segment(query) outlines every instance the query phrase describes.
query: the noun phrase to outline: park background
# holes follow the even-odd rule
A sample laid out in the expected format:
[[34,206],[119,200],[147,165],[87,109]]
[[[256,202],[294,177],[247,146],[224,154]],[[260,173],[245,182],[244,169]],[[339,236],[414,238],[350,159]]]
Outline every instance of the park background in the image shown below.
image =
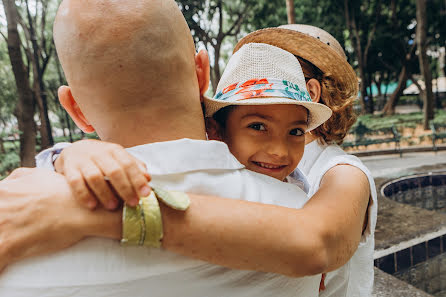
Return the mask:
[[[303,0],[176,0],[190,27],[197,49],[204,48],[209,51],[211,66],[211,85],[207,95],[212,95],[234,46],[239,39],[254,30],[291,23],[303,23],[323,28],[334,36],[344,48],[349,62],[357,73],[360,91],[354,106],[358,119],[343,143],[344,149],[359,156],[371,171],[377,185],[379,213],[375,236],[375,296],[446,296],[446,144],[446,64],[446,0],[372,0],[368,1],[324,0],[317,1]],[[52,34],[52,24],[60,0],[2,0],[0,7],[0,180],[18,166],[34,166],[36,153],[61,141],[73,141],[84,138],[97,138],[95,134],[85,135],[74,124],[58,102],[57,89],[66,82],[54,45]]]
[[[209,95],[214,90],[235,44],[244,35],[260,28],[277,26],[288,23],[303,23],[320,27],[331,33],[345,49],[349,62],[357,72],[361,90],[355,108],[360,117],[343,147],[353,150],[364,148],[381,148],[375,145],[387,142],[373,138],[387,139],[389,144],[396,135],[386,135],[390,129],[397,129],[402,145],[414,145],[429,142],[429,121],[445,122],[445,78],[446,0],[383,0],[361,1],[333,0],[316,1],[302,0],[230,0],[185,0],[177,2],[184,14],[198,48],[205,48],[210,52],[211,68],[211,84]],[[4,176],[18,166],[35,166],[34,156],[37,152],[60,141],[71,141],[96,135],[85,136],[74,124],[58,103],[57,88],[66,83],[54,46],[52,34],[52,26],[59,0],[2,0],[0,12],[0,175]],[[404,105],[411,107],[402,115],[395,115],[395,110]]]

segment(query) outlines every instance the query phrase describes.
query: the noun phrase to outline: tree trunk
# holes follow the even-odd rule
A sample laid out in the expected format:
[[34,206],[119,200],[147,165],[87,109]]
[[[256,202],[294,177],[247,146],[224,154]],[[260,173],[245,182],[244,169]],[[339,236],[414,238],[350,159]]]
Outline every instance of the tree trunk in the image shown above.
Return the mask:
[[368,104],[369,98],[367,94],[367,82],[365,73],[364,64],[362,60],[362,53],[359,39],[358,41],[355,48],[355,49],[358,59],[358,65],[360,74],[361,84],[360,82],[361,102],[362,112],[367,114],[368,108]]
[[408,77],[408,73],[406,65],[403,65],[403,67],[400,73],[397,87],[385,105],[382,111],[384,114],[389,115],[393,115],[395,112],[395,108],[406,86],[407,81]]
[[[69,139],[72,144],[73,141],[73,131],[70,122],[69,116],[68,114],[62,106],[57,102],[60,108],[62,113],[63,113],[68,131]],[[56,68],[58,75],[60,87],[61,86],[65,84],[66,84],[66,80],[65,80],[63,75],[62,72],[59,58],[58,57],[56,53]],[[57,98],[57,95],[55,97]],[[57,101],[59,100],[56,99],[56,100]]]
[[429,63],[427,55],[427,46],[426,35],[427,27],[426,4],[426,0],[417,0],[416,3],[417,8],[416,13],[417,22],[416,35],[416,39],[419,52],[418,59],[419,57],[420,71],[425,83],[425,88],[423,93],[422,91],[423,101],[423,111],[424,115],[423,120],[423,125],[425,130],[429,130],[429,122],[434,116],[432,85],[432,75],[430,70]]
[[360,99],[361,109],[362,113],[366,113],[366,102],[367,88],[366,83],[365,74],[361,44],[359,37],[359,33],[357,31],[355,18],[354,11],[350,12],[350,6],[348,0],[344,0],[344,7],[345,17],[347,25],[349,32],[349,37],[353,45],[354,50],[358,60],[358,64],[361,83],[360,81],[360,93],[361,101]]
[[384,96],[383,95],[381,88],[382,84],[382,78],[378,78],[380,79],[375,79],[375,86],[376,84],[378,94],[376,94],[380,97]]
[[295,24],[295,19],[294,0],[286,0],[287,16],[288,25],[289,24]]
[[368,73],[367,78],[367,85],[369,89],[369,93],[368,110],[367,108],[368,113],[369,113],[373,114],[375,109],[374,103],[374,99],[372,85],[372,80],[371,78],[373,74],[372,73]]
[[[357,25],[357,21],[361,20],[361,14],[357,19],[356,15],[355,8],[350,9],[352,1],[344,0],[344,11],[346,22],[349,32],[349,37],[353,45],[354,50],[358,60],[358,65],[360,74],[361,84],[360,88],[361,94],[361,103],[362,113],[374,113],[374,107],[372,94],[367,95],[367,88],[370,83],[366,74],[366,70],[368,63],[368,55],[371,44],[374,37],[381,13],[381,0],[376,1],[376,6],[374,11],[376,19],[368,31],[363,30],[360,23]],[[366,42],[362,46],[362,36],[366,36]]]
[[445,77],[446,75],[445,68],[446,70],[446,46],[445,48],[444,46],[440,48],[440,54],[438,59],[439,63],[439,71],[438,76],[441,77]]
[[30,87],[28,75],[22,57],[20,39],[17,27],[18,21],[18,12],[14,0],[2,0],[4,6],[8,27],[8,51],[15,79],[18,96],[18,100],[15,114],[18,121],[18,127],[20,131],[20,152],[21,166],[31,167],[35,166],[36,140],[36,135],[34,117],[34,100],[31,88]]
[[[44,62],[40,63],[39,54],[41,51],[37,42],[37,38],[36,33],[31,15],[29,10],[29,6],[28,1],[26,1],[29,30],[29,35],[32,46],[33,51],[31,57],[32,66],[33,70],[33,89],[36,101],[39,108],[40,122],[41,150],[47,148],[53,145],[54,141],[52,135],[51,123],[50,123],[48,114],[47,97],[45,91],[45,86],[43,81],[43,77],[46,67]],[[46,14],[44,14],[43,17],[44,19]],[[43,35],[42,38],[46,38]],[[47,59],[49,60],[49,56]]]
[[217,45],[214,46],[214,65],[211,70],[213,75],[211,77],[211,83],[214,93],[216,92],[217,87],[219,80],[220,82],[221,75],[219,63],[220,59],[221,52],[220,54],[221,48],[221,41],[217,41]]
[[4,143],[3,137],[0,137],[0,152],[1,154],[5,154],[6,152],[5,148]]
[[48,111],[46,99],[43,98],[41,88],[38,79],[34,79],[33,88],[35,98],[39,109],[40,125],[39,129],[41,138],[41,148],[42,150],[49,147],[53,145],[53,140],[48,115]]

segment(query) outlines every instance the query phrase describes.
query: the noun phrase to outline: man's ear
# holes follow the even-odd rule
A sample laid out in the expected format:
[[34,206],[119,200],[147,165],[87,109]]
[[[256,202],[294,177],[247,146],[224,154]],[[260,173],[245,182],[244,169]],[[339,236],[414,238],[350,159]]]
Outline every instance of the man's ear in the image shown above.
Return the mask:
[[58,94],[59,100],[61,104],[70,116],[75,123],[83,132],[87,133],[91,133],[96,130],[90,125],[88,121],[83,114],[73,96],[70,87],[66,86],[61,86],[58,90]]
[[318,80],[311,78],[306,84],[307,89],[313,102],[317,103],[320,101],[321,97],[321,86]]
[[212,118],[211,117],[207,117],[206,119],[205,117],[206,130],[208,137],[209,140],[214,140],[223,141],[223,138],[222,134],[223,132],[221,126]]
[[201,101],[203,100],[203,96],[208,89],[209,85],[210,77],[210,66],[208,54],[206,50],[201,50],[196,54],[195,59],[195,67],[199,85],[200,95]]

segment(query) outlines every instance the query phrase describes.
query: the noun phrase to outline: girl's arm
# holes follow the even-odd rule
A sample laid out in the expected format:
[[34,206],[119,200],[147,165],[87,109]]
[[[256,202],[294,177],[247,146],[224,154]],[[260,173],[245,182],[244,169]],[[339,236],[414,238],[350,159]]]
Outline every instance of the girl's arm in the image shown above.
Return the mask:
[[369,200],[371,200],[370,185],[367,177],[364,172],[355,166],[347,165],[336,165],[326,172],[321,181],[319,189],[304,207],[302,210],[314,220],[321,220],[320,236],[323,242],[327,257],[327,271],[331,271],[341,266],[347,262],[355,252],[360,241],[363,231],[367,225],[367,215]]
[[[368,180],[364,173],[357,168],[349,165],[338,165],[329,170],[322,179],[321,187],[303,209],[293,209],[251,202],[190,194],[191,204],[186,212],[177,211],[161,205],[164,229],[163,247],[173,252],[232,268],[253,270],[278,273],[295,277],[310,275],[333,270],[345,264],[355,252],[361,237],[370,193]],[[121,235],[119,231],[114,238],[119,239]]]

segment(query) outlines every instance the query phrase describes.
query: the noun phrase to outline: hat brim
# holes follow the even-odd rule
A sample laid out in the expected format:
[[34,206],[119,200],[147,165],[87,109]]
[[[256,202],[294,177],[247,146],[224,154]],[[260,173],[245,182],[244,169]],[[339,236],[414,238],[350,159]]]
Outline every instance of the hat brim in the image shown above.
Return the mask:
[[306,131],[306,133],[316,128],[325,122],[330,118],[332,114],[332,110],[328,107],[322,104],[316,103],[315,102],[301,101],[276,97],[267,97],[248,99],[239,101],[231,102],[213,99],[205,96],[206,117],[211,117],[219,110],[225,107],[233,105],[235,106],[248,105],[274,105],[278,104],[295,105],[302,106],[306,108],[309,112],[308,125]]
[[340,88],[352,91],[352,95],[356,95],[358,91],[358,80],[355,72],[346,59],[340,55],[328,45],[322,42],[317,42],[317,39],[311,36],[294,30],[281,28],[267,28],[252,32],[240,40],[235,47],[233,53],[237,52],[243,45],[251,43],[263,43],[275,46],[287,51],[308,61],[317,67],[326,75],[334,77],[338,83]]

